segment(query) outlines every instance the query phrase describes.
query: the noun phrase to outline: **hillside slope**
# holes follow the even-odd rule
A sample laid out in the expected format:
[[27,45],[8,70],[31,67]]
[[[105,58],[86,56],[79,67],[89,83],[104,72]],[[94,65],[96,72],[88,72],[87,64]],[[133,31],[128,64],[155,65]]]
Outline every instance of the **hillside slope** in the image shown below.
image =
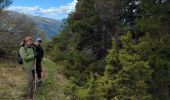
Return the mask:
[[31,21],[35,22],[37,28],[39,32],[43,31],[48,38],[50,38],[55,35],[59,33],[63,26],[63,22],[59,20],[56,20],[48,18],[36,16],[28,15],[12,11],[5,11],[6,14],[7,12],[9,16],[15,16],[13,17],[18,18],[23,15],[26,15],[27,19]]

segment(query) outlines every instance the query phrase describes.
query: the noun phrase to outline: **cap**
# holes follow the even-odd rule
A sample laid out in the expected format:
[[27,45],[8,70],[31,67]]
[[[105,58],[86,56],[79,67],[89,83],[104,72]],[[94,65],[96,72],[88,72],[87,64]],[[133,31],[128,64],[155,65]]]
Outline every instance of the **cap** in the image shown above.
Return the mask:
[[40,38],[36,38],[37,43],[38,42],[43,40]]

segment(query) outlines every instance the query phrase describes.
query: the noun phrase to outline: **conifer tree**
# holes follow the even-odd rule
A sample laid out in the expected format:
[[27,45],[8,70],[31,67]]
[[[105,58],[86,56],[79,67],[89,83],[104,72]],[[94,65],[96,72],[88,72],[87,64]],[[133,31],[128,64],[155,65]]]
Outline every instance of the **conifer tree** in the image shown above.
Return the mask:
[[55,37],[49,45],[49,51],[56,62],[59,61],[63,62],[63,74],[71,81],[68,87],[68,91],[73,98],[74,99],[85,99],[112,100],[110,99],[119,100],[169,100],[170,92],[170,56],[170,39],[170,32],[169,28],[170,24],[170,4],[169,0],[100,0],[78,0],[75,12],[71,13],[66,21],[66,26],[64,30],[60,35]]
[[160,99],[169,100],[170,98],[170,86],[169,71],[170,73],[169,64],[169,58],[170,54],[169,51],[170,46],[166,44],[169,44],[170,40],[168,39],[170,36],[170,32],[168,27],[170,24],[169,15],[170,17],[170,9],[169,11],[170,6],[170,2],[167,0],[149,0],[151,1],[145,0],[141,0],[141,8],[142,12],[141,13],[142,18],[139,20],[137,25],[141,31],[145,34],[147,34],[142,38],[140,40],[141,42],[139,47],[140,49],[141,54],[143,55],[142,58],[143,59],[148,62],[152,69],[153,70],[152,79],[150,82],[150,92],[153,96],[154,99],[162,100]]
[[[142,60],[142,58],[140,54],[138,53],[137,46],[132,38],[132,34],[131,33],[127,33],[127,34],[121,37],[123,47],[118,50],[117,50],[114,48],[111,49],[107,57],[107,65],[105,70],[105,74],[103,77],[104,81],[103,82],[105,83],[98,83],[101,84],[105,84],[106,87],[102,87],[100,88],[104,88],[108,100],[112,99],[116,99],[116,98],[121,100],[134,99],[147,100],[152,98],[151,94],[149,94],[148,86],[149,86],[147,82],[151,79],[152,71],[147,61]],[[113,47],[116,47],[115,43],[113,41]]]

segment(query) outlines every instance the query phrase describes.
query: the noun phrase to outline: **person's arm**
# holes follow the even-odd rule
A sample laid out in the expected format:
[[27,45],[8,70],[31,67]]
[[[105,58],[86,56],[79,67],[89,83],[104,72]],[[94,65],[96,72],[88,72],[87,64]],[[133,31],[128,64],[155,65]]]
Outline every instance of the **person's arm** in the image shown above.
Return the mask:
[[44,57],[44,52],[41,46],[42,58]]
[[27,61],[33,59],[34,57],[34,55],[28,55],[24,47],[21,47],[19,51],[20,54],[24,61],[25,60]]

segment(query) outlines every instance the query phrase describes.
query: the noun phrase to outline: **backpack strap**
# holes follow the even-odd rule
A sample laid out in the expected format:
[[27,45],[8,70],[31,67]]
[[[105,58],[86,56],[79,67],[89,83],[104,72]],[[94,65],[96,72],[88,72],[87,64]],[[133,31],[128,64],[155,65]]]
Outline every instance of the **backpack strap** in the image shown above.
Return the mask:
[[[19,49],[22,47],[25,49],[25,50],[27,54],[27,48],[24,46],[22,46],[21,45]],[[18,51],[19,51],[19,50],[18,50]]]
[[[30,48],[32,48],[34,53],[36,52],[34,45],[33,47]],[[23,47],[24,47],[24,48],[27,54],[27,48],[24,46],[20,46]]]
[[[32,48],[34,53],[36,52],[36,48],[34,46],[30,47]],[[24,45],[24,48],[27,54],[27,49]]]
[[24,45],[24,48],[27,54],[27,49]]

